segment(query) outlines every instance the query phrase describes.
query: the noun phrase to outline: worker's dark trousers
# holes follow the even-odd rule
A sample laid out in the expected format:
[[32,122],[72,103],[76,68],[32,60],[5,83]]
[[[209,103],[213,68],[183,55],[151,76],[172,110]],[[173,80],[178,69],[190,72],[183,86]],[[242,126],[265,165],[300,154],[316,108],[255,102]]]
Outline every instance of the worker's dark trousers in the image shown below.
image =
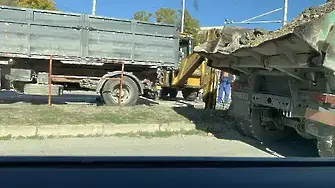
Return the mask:
[[220,82],[219,86],[218,101],[220,104],[222,101],[223,95],[224,93],[224,104],[228,104],[229,102],[229,98],[231,89],[231,85],[228,80],[228,78],[222,78],[224,79]]

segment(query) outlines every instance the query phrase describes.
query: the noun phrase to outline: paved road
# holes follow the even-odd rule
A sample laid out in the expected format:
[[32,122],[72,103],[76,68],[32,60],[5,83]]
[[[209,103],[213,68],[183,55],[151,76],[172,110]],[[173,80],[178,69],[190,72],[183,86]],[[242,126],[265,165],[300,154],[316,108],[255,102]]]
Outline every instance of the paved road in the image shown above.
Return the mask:
[[271,154],[239,141],[230,141],[207,136],[175,136],[168,138],[154,138],[150,139],[142,138],[115,137],[93,138],[74,138],[58,139],[36,140],[18,140],[0,141],[0,155],[28,155],[32,156],[41,155],[56,156],[54,155],[69,156],[214,156],[237,157],[276,157]]

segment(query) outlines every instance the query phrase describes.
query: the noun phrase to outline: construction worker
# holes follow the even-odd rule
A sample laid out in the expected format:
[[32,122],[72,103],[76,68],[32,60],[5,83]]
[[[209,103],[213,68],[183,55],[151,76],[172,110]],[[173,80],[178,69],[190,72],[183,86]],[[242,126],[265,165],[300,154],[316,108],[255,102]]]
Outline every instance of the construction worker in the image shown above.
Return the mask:
[[[229,100],[231,88],[231,83],[233,82],[234,78],[234,76],[233,75],[226,72],[221,71],[219,82],[218,102],[219,103],[223,103],[224,107],[225,106],[229,105]],[[224,99],[222,98],[224,97]],[[224,96],[223,95],[224,93]]]

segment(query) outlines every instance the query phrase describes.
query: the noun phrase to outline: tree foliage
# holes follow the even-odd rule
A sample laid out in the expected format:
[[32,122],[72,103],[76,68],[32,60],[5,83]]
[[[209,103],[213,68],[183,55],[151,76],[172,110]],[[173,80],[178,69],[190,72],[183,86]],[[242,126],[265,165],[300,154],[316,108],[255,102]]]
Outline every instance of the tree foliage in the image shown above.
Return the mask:
[[157,10],[156,10],[155,14],[156,22],[160,23],[173,24],[178,24],[179,20],[178,15],[176,11],[176,10],[168,8],[161,8]]
[[18,0],[0,0],[0,5],[11,6],[17,6],[18,4]]
[[27,8],[30,8],[46,10],[57,10],[57,9],[53,0],[0,0],[0,3],[1,5],[12,6]]
[[[188,10],[185,10],[184,19],[184,32],[187,33],[194,35],[197,34],[200,28],[200,21],[192,17]],[[178,13],[178,14],[181,21],[182,10],[180,9],[179,8]],[[180,24],[181,26],[181,23]]]
[[153,16],[153,14],[145,11],[140,11],[135,13],[134,14],[133,19],[141,21],[150,21],[150,20]]
[[[162,23],[178,25],[179,29],[181,26],[182,9],[175,10],[170,8],[165,8],[163,7],[156,10],[154,14],[145,11],[141,11],[134,13],[133,19],[143,21],[150,21],[151,18],[154,18],[155,22]],[[188,10],[185,10],[184,29],[184,33],[192,34],[195,38],[195,44],[199,43],[198,37],[198,32],[200,28],[200,24],[199,20],[196,19],[192,17],[192,16]]]
[[57,10],[57,9],[53,0],[19,0],[19,5],[20,7],[31,8],[37,9],[50,10]]

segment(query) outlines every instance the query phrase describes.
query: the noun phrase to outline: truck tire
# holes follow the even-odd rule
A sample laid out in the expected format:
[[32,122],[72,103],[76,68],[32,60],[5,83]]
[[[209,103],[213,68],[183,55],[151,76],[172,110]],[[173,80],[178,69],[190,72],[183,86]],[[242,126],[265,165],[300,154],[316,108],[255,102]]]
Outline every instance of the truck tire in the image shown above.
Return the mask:
[[317,146],[318,152],[320,157],[333,157],[335,156],[334,154],[334,150],[333,143],[332,139],[328,138],[318,138],[317,141]]
[[[123,87],[122,91],[121,104],[124,106],[131,106],[135,105],[139,97],[139,90],[137,85],[134,80],[126,76],[123,79]],[[118,100],[120,88],[120,81],[117,79],[111,79],[107,81],[103,87],[102,92],[102,97],[106,105],[113,106],[118,105]]]
[[235,109],[237,104],[238,105],[241,104],[235,101],[237,100],[232,100],[232,101],[229,107],[228,111],[228,115],[232,117],[234,117],[236,127],[239,132],[243,135],[248,137],[253,138],[253,135],[251,129],[251,120],[250,118],[242,117],[236,117],[235,114],[237,109],[239,108]]
[[293,131],[294,130],[290,128],[285,126],[283,130],[278,129],[274,128],[273,130],[267,130],[267,124],[261,120],[262,113],[262,109],[252,109],[251,114],[251,124],[250,128],[252,136],[258,140],[262,142],[275,142],[283,140],[287,138],[292,135]]
[[186,88],[188,89],[183,89],[182,94],[183,94],[183,98],[188,101],[195,101],[197,99],[198,95],[198,90],[194,89],[192,89]]
[[175,98],[177,97],[178,91],[176,88],[169,88],[169,94],[170,98],[174,99]]
[[251,138],[255,138],[253,132],[252,134],[251,126],[251,122],[247,120],[241,119],[236,119],[236,124],[237,128],[242,134],[243,135]]
[[160,96],[161,98],[165,98],[169,95],[169,91],[167,90],[170,88],[164,88],[166,87],[162,88],[160,92]]

